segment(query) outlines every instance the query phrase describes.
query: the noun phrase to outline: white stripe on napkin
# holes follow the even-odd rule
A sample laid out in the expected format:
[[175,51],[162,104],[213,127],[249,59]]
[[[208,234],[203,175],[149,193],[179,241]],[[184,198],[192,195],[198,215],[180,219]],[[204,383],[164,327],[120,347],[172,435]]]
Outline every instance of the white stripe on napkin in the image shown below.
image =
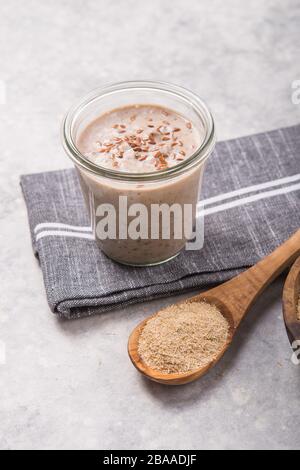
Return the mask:
[[93,240],[95,239],[93,234],[91,233],[84,233],[72,232],[60,230],[56,230],[52,231],[50,230],[46,230],[37,234],[36,238],[36,242],[45,237],[50,236],[60,236],[77,238]]
[[59,223],[40,223],[34,228],[34,232],[36,233],[41,230],[44,229],[56,229],[54,228],[61,229],[68,229],[74,231],[87,232],[91,232],[92,228],[89,226],[76,226],[67,224]]
[[199,202],[199,205],[205,205],[205,206],[221,201],[252,192],[277,186],[285,184],[294,182],[300,180],[300,173],[292,176],[286,177],[271,181],[238,189],[227,193],[220,194],[216,196],[209,198],[203,200]]
[[279,188],[275,190],[265,192],[243,198],[236,200],[220,205],[207,209],[204,208],[197,212],[197,216],[204,215],[204,216],[224,211],[232,208],[237,207],[263,199],[265,199],[276,196],[282,194],[286,194],[295,191],[300,190],[300,183],[293,185],[283,188]]

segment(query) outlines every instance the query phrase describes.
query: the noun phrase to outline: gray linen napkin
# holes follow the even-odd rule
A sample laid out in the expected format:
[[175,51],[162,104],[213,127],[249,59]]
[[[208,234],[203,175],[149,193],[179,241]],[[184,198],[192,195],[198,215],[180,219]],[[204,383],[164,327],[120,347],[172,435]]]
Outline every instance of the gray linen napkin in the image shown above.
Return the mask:
[[219,143],[207,166],[202,196],[205,200],[205,245],[201,251],[185,251],[177,258],[161,266],[142,268],[125,267],[110,260],[98,249],[90,233],[88,217],[76,173],[73,169],[22,176],[21,183],[28,211],[29,222],[34,250],[39,259],[44,278],[47,297],[51,310],[62,317],[73,318],[90,315],[133,303],[182,292],[189,289],[201,288],[227,280],[272,251],[294,233],[300,226],[299,206],[300,192],[300,125],[270,132]]

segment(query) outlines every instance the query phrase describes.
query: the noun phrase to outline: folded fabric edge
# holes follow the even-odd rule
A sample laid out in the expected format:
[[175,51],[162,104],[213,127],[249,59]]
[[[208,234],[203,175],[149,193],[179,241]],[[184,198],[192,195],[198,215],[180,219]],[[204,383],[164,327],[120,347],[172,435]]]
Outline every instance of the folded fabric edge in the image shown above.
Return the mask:
[[[59,318],[65,318],[70,319],[91,316],[98,313],[103,313],[115,309],[119,307],[152,300],[158,298],[163,298],[172,295],[178,295],[196,289],[201,289],[225,282],[248,268],[249,266],[238,268],[225,270],[217,272],[203,273],[189,275],[173,282],[138,288],[130,290],[130,298],[124,299],[124,293],[125,291],[105,297],[101,296],[92,298],[65,300],[57,303],[52,310]],[[188,283],[185,286],[179,285],[184,281]],[[139,295],[143,290],[143,296]],[[73,306],[76,301],[77,305]]]
[[32,224],[31,213],[30,215],[29,206],[29,195],[27,192],[25,181],[28,175],[21,175],[20,178],[20,185],[23,195],[25,202],[26,209],[27,213],[27,216],[29,227],[31,237],[31,241],[34,254],[37,259],[39,258],[38,253],[36,242],[34,234],[34,228]]
[[226,142],[227,144],[235,141],[249,138],[254,137],[252,136],[258,137],[262,136],[266,134],[272,134],[278,132],[295,129],[296,130],[297,128],[300,132],[300,123],[298,123],[292,125],[269,129],[256,133],[246,134],[228,139],[225,139],[217,142],[217,145],[221,144]]

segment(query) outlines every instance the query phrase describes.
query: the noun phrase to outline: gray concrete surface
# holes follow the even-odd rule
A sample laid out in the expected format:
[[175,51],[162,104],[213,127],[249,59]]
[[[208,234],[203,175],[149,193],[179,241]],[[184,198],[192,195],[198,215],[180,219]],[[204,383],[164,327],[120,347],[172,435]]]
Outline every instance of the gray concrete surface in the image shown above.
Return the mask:
[[165,80],[186,86],[200,94],[210,105],[216,117],[219,138],[224,139],[300,122],[300,107],[291,103],[291,83],[300,77],[299,63],[300,51],[300,0],[253,0],[249,2],[212,0],[137,1],[87,0],[29,0],[25,2],[12,0],[0,3],[0,85],[6,87],[6,103],[0,104],[0,283],[1,287],[0,304],[0,449],[87,449],[92,448],[147,449],[229,449],[300,448],[299,425],[300,368],[291,363],[291,351],[281,318],[281,294],[283,278],[273,284],[249,315],[231,349],[222,362],[208,375],[196,383],[180,388],[166,388],[142,379],[130,364],[126,352],[127,335],[139,320],[175,299],[161,300],[124,309],[93,318],[70,322],[59,322],[48,310],[40,269],[32,253],[25,208],[19,186],[19,174],[62,168],[70,165],[61,148],[59,134],[60,121],[67,108],[84,93],[107,82],[140,78]]

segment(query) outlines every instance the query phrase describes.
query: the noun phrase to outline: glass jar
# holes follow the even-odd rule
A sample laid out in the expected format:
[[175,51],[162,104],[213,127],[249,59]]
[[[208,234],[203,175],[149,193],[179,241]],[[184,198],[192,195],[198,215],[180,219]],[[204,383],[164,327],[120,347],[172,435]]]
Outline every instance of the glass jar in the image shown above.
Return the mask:
[[[63,123],[62,134],[63,145],[66,152],[73,161],[78,172],[82,190],[87,204],[96,241],[100,248],[107,256],[120,263],[136,266],[147,266],[163,263],[173,258],[183,250],[189,237],[183,228],[181,237],[174,224],[183,224],[183,216],[178,223],[177,213],[170,211],[170,228],[166,236],[161,226],[155,231],[151,210],[154,205],[161,205],[171,208],[174,204],[184,212],[185,207],[191,208],[192,225],[196,221],[197,206],[205,164],[215,145],[215,134],[213,118],[206,105],[193,93],[181,87],[166,83],[145,81],[134,81],[115,84],[93,91],[70,109]],[[200,145],[190,157],[170,168],[148,173],[129,173],[102,167],[92,162],[79,151],[76,145],[78,138],[84,129],[99,116],[114,109],[137,104],[148,104],[170,109],[185,117],[198,127],[203,137]],[[138,204],[147,210],[148,218],[144,225],[148,226],[148,237],[129,236],[128,228],[134,217],[126,210]],[[108,234],[107,238],[99,235],[98,225],[104,214],[99,208],[114,208],[117,227],[112,236]]]

